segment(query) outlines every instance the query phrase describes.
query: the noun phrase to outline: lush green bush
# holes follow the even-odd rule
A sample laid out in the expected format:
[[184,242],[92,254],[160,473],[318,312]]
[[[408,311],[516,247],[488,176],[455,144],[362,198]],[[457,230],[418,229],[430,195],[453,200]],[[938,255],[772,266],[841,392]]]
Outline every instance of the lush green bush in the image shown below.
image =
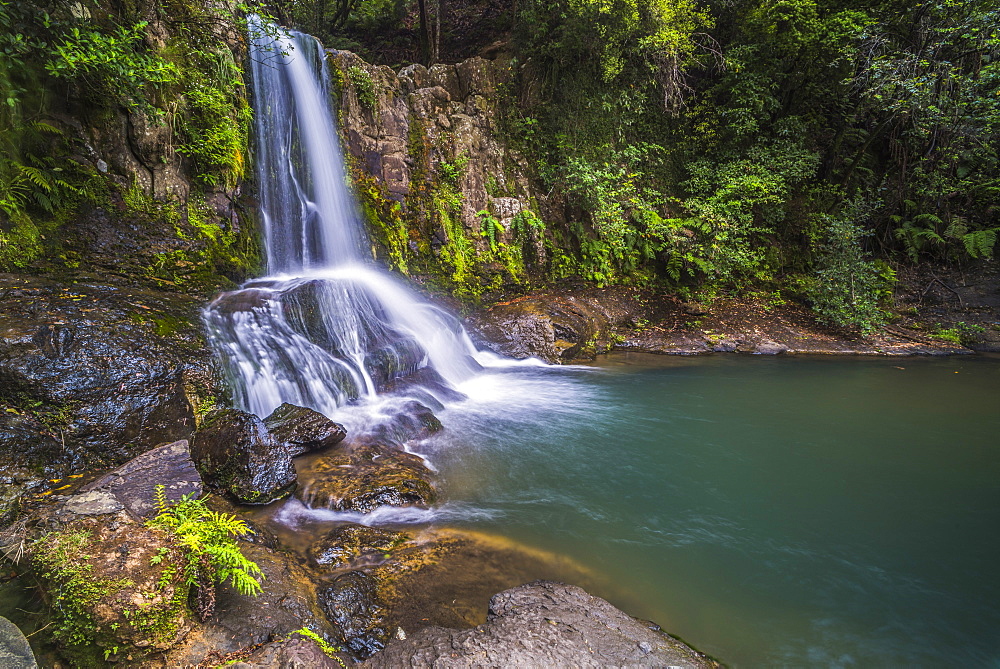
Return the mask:
[[834,325],[857,328],[865,332],[871,331],[884,322],[887,314],[884,308],[891,298],[896,275],[886,263],[866,259],[862,243],[871,233],[849,218],[856,214],[856,210],[843,215],[825,217],[826,228],[824,238],[820,246],[814,277],[807,290],[807,294],[816,312],[825,320]]

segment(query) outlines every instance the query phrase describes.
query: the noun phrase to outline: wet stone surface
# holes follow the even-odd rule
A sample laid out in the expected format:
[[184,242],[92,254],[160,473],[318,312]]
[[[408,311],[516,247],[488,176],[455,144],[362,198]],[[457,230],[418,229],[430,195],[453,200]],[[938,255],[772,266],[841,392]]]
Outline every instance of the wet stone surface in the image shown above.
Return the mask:
[[380,506],[430,506],[438,498],[432,482],[432,473],[420,457],[389,446],[373,443],[362,443],[346,448],[342,448],[313,462],[299,473],[301,484],[296,491],[296,496],[309,506],[342,511],[358,511],[366,514]]
[[191,439],[191,456],[207,485],[213,489],[227,492],[240,502],[251,504],[264,504],[288,495],[295,485],[296,477],[290,454],[283,444],[270,435],[263,421],[254,415],[237,409],[223,409],[208,415],[200,428]]
[[338,424],[317,411],[307,408],[284,403],[264,419],[264,424],[273,438],[284,445],[289,454],[293,457],[336,445],[344,439],[347,433],[343,425]]
[[10,669],[33,669],[37,666],[34,656],[26,638],[16,626],[4,617],[0,617],[0,666]]
[[311,544],[308,550],[310,561],[320,568],[334,570],[343,569],[353,566],[359,566],[363,563],[379,563],[390,557],[392,551],[410,539],[410,535],[385,529],[349,523],[335,528]]
[[0,273],[0,468],[6,481],[0,496],[0,521],[16,497],[47,488],[46,481],[87,470],[113,467],[160,443],[188,437],[195,427],[197,409],[222,394],[197,320],[200,301],[194,297],[111,283],[82,275],[67,281]]
[[318,599],[328,619],[338,631],[339,640],[355,657],[364,658],[370,656],[383,648],[389,635],[385,625],[386,611],[378,593],[378,584],[375,578],[361,571],[351,571],[336,577],[330,585],[319,589]]
[[590,595],[578,587],[552,582],[538,581],[500,592],[490,600],[488,622],[473,629],[426,628],[402,640],[394,640],[380,653],[370,658],[364,667],[430,666],[443,667],[576,666],[587,667],[612,666],[647,666],[697,668],[711,668],[721,666],[648,624],[630,617],[604,600]]

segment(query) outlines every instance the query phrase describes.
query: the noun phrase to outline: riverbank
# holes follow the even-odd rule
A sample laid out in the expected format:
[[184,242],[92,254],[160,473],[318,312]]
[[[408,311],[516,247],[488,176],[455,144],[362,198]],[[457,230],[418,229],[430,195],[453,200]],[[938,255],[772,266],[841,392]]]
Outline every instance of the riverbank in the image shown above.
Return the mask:
[[493,304],[471,314],[468,321],[480,345],[513,357],[534,356],[553,363],[585,361],[612,350],[627,350],[674,355],[700,355],[716,353],[898,356],[963,354],[1000,351],[1000,275],[995,262],[986,262],[969,274],[935,272],[927,268],[904,268],[886,326],[869,334],[832,327],[820,322],[809,308],[777,293],[751,292],[741,295],[720,297],[710,302],[684,301],[677,296],[646,289],[617,287],[603,289],[572,283]]

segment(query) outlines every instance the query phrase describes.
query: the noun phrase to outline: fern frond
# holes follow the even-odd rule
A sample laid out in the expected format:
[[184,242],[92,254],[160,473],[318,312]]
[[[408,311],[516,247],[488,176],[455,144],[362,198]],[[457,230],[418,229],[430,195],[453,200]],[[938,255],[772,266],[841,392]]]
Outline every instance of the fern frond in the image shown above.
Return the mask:
[[999,228],[995,228],[968,233],[960,237],[968,254],[973,258],[981,258],[988,259],[992,258],[993,253],[993,249],[997,241],[997,235]]

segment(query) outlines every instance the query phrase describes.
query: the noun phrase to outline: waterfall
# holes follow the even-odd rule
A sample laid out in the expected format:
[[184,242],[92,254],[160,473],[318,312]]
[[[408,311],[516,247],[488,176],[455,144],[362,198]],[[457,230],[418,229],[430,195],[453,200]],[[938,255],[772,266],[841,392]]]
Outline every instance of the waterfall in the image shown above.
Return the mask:
[[418,374],[426,388],[448,389],[477,374],[476,350],[458,320],[443,310],[424,301],[363,256],[365,232],[349,189],[334,116],[330,111],[324,50],[316,39],[301,33],[262,29],[259,19],[250,19],[258,178],[268,275],[217,297],[204,311],[211,344],[221,359],[240,407],[264,417],[284,401],[309,407],[329,415],[341,406],[400,385],[402,379]]

